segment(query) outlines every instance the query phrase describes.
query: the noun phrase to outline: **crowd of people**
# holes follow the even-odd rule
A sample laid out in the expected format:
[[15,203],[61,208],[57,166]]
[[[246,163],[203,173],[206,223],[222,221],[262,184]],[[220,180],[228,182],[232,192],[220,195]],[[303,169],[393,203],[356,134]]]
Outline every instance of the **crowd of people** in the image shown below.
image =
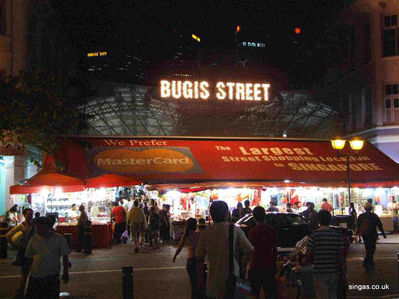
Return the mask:
[[[268,298],[278,298],[277,283],[275,276],[277,272],[277,234],[274,228],[264,222],[266,211],[275,211],[273,205],[265,211],[263,207],[257,206],[253,210],[244,202],[245,209],[240,203],[233,211],[230,218],[229,208],[224,201],[214,201],[210,207],[210,212],[213,222],[206,230],[200,230],[195,219],[189,219],[183,236],[173,258],[174,263],[183,246],[187,246],[187,257],[186,266],[191,286],[192,298],[230,298],[225,295],[231,291],[229,276],[232,272],[237,278],[242,274],[240,267],[245,269],[245,276],[249,279],[250,285],[251,298],[259,298],[261,288]],[[347,236],[330,226],[332,220],[331,205],[324,199],[320,211],[315,211],[313,203],[307,203],[307,209],[301,213],[308,221],[311,233],[308,239],[306,247],[306,255],[301,259],[304,265],[311,264],[313,269],[313,281],[316,292],[318,298],[345,298],[347,286],[346,259],[349,249],[350,242]],[[378,236],[377,228],[381,231],[382,235],[386,238],[380,219],[373,211],[373,205],[368,201],[364,207],[365,212],[358,216],[352,204],[349,211],[354,218],[353,225],[355,233],[363,239],[366,251],[363,266],[368,271],[375,267],[373,257]],[[251,228],[247,237],[240,228],[231,224],[230,219],[235,220],[248,213],[252,213],[257,225]],[[229,259],[230,250],[228,241],[233,230],[234,249],[232,254],[234,263],[232,268]]]
[[18,249],[17,256],[13,265],[21,267],[21,280],[16,294],[17,298],[30,298],[34,299],[43,298],[58,298],[60,291],[61,258],[62,258],[63,268],[61,279],[66,284],[69,280],[69,269],[72,265],[69,261],[69,257],[70,250],[64,237],[54,231],[55,218],[51,216],[43,217],[37,214],[33,217],[33,211],[30,207],[23,210],[24,221],[11,229],[6,235],[7,241]]
[[134,250],[137,254],[140,250],[140,247],[144,248],[146,243],[155,250],[160,248],[161,242],[168,242],[170,239],[170,205],[166,204],[163,205],[161,210],[159,209],[155,200],[151,200],[148,205],[147,201],[141,201],[138,199],[132,200],[132,205],[130,208],[125,206],[123,200],[116,201],[112,210],[111,215],[115,224],[113,239],[114,239],[114,243],[126,243],[130,236],[134,243]]
[[[245,276],[250,282],[251,298],[258,298],[262,288],[268,298],[278,298],[278,290],[276,278],[277,270],[277,234],[275,229],[264,221],[267,211],[274,212],[276,208],[272,205],[266,210],[260,206],[251,209],[248,202],[244,202],[244,208],[239,204],[230,216],[229,206],[223,201],[213,201],[210,207],[211,225],[207,225],[204,219],[197,220],[193,218],[188,219],[187,224],[172,261],[175,262],[184,247],[187,247],[186,267],[191,287],[192,298],[231,298],[232,285],[231,277]],[[60,285],[61,259],[63,267],[61,279],[66,284],[69,280],[69,269],[71,265],[68,258],[70,250],[64,237],[54,231],[55,218],[53,216],[41,217],[37,215],[33,216],[33,209],[27,208],[23,210],[24,221],[11,229],[6,236],[7,240],[19,250],[14,264],[21,267],[21,281],[18,292],[29,298],[57,297],[59,293]],[[306,246],[306,256],[302,259],[304,264],[312,264],[314,285],[318,298],[336,298],[342,287],[346,285],[346,257],[350,244],[346,236],[331,227],[331,205],[324,200],[319,211],[315,211],[314,204],[308,202],[306,210],[301,213],[308,221],[311,233]],[[115,243],[126,242],[130,236],[134,244],[134,250],[137,254],[146,241],[154,250],[160,247],[160,239],[165,242],[169,239],[170,215],[168,205],[163,205],[160,211],[155,201],[145,202],[134,200],[130,209],[126,210],[121,201],[115,203],[111,213],[115,222],[114,239]],[[381,231],[382,235],[386,238],[380,219],[373,211],[373,205],[368,201],[364,207],[365,212],[359,215],[351,204],[350,213],[353,217],[353,226],[357,235],[361,236],[366,250],[363,266],[368,271],[375,267],[373,258],[378,237],[377,228]],[[256,222],[247,235],[230,221],[249,213],[252,214]],[[78,208],[80,214],[71,213],[70,217],[77,221],[78,226],[82,226],[88,219],[83,205]],[[77,210],[75,205],[71,210]]]

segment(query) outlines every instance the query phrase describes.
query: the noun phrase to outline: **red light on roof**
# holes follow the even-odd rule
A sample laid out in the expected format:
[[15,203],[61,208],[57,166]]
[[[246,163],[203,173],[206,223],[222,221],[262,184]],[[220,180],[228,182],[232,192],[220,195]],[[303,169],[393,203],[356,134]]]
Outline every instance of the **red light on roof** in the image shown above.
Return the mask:
[[301,29],[298,27],[294,29],[295,34],[300,34],[301,33]]

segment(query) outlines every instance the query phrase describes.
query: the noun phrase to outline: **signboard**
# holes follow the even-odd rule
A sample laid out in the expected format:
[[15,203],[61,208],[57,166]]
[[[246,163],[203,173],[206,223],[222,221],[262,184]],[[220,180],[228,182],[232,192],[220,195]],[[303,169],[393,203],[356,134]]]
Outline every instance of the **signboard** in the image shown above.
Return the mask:
[[213,85],[207,81],[191,81],[187,80],[183,81],[179,80],[160,80],[160,90],[159,94],[161,99],[175,99],[198,100],[206,100],[210,99],[238,101],[269,101],[269,92],[270,84],[266,83],[253,83],[231,82],[220,81]]
[[251,47],[264,48],[266,46],[265,43],[256,42],[246,41],[244,42],[242,42],[242,46],[247,47]]
[[99,52],[95,52],[87,53],[87,57],[96,57],[103,56],[107,56],[107,52],[105,51],[97,51]]
[[196,36],[198,35],[192,34],[192,39],[197,40],[195,41],[200,42],[200,40],[201,42],[200,37]]
[[[312,184],[319,186],[346,186],[347,172],[346,158],[337,156],[329,141],[261,140],[225,140],[177,139],[169,138],[161,139],[155,138],[141,139],[133,138],[88,138],[84,141],[90,145],[89,149],[79,149],[83,155],[78,154],[79,145],[69,143],[62,147],[63,155],[59,156],[59,160],[66,166],[67,173],[73,176],[86,172],[73,167],[88,168],[89,177],[94,177],[106,173],[125,175],[138,180],[185,181],[246,181],[292,183],[299,186]],[[366,142],[358,157],[351,157],[350,167],[353,186],[369,186],[373,183],[384,182],[388,184],[399,180],[399,166],[372,145]]]

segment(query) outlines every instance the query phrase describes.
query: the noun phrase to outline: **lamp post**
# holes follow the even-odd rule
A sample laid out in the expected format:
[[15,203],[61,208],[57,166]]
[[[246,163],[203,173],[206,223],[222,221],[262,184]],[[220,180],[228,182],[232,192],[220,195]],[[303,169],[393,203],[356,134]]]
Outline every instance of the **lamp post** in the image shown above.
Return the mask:
[[350,158],[353,157],[357,157],[359,152],[363,147],[364,143],[364,141],[358,138],[354,138],[349,141],[350,147],[354,152],[354,154],[347,153],[343,154],[339,151],[343,150],[345,146],[346,140],[338,137],[330,141],[333,148],[337,151],[337,156],[340,157],[346,157],[347,171],[348,195],[349,206],[351,202],[351,186],[350,165]]

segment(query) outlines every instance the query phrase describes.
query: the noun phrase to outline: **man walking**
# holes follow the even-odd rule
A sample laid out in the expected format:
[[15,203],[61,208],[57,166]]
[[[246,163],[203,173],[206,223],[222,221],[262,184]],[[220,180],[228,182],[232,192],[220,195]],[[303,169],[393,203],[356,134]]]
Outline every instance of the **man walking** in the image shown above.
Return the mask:
[[130,226],[132,238],[133,238],[134,242],[135,250],[134,248],[135,253],[139,253],[139,241],[142,224],[144,226],[145,216],[142,210],[138,206],[138,202],[136,199],[133,204],[133,206],[130,210],[128,214],[128,223]]
[[307,245],[307,257],[308,261],[313,255],[313,267],[314,283],[318,299],[336,299],[338,283],[345,272],[345,259],[344,250],[345,248],[342,234],[330,228],[331,216],[330,212],[326,210],[320,210],[318,214],[318,219],[321,227],[312,233],[312,234]]
[[[33,234],[32,227],[33,210],[31,208],[27,208],[23,210],[24,221],[15,227],[6,234],[6,237],[9,243],[18,248],[17,258],[13,265],[21,266],[22,275],[19,289],[17,291],[17,296],[23,293],[24,288],[29,271],[29,266],[30,266],[29,262],[25,257],[25,252],[28,244]],[[16,244],[12,241],[14,240],[13,236],[21,235],[19,244]]]
[[376,248],[376,244],[378,236],[376,227],[378,227],[382,234],[385,239],[386,237],[380,218],[376,214],[372,212],[372,205],[369,201],[364,205],[365,211],[363,214],[359,215],[357,223],[357,233],[361,235],[365,245],[366,255],[364,259],[363,264],[366,270],[370,270],[374,268],[375,264],[374,263],[373,258]]
[[255,249],[255,252],[249,266],[249,276],[251,287],[251,298],[255,299],[259,298],[260,290],[262,286],[264,291],[268,298],[277,298],[277,293],[275,277],[276,271],[277,241],[277,235],[275,229],[264,222],[265,215],[265,211],[263,207],[258,206],[253,209],[253,215],[256,221],[256,226],[252,227],[249,232],[249,239]]
[[119,244],[121,243],[121,236],[124,231],[126,228],[126,212],[123,206],[119,205],[118,202],[114,202],[114,207],[112,210],[111,215],[114,219],[115,226],[114,231],[114,243]]
[[65,239],[63,236],[55,232],[51,228],[51,220],[46,217],[40,217],[36,220],[35,227],[36,234],[32,237],[27,247],[25,255],[26,257],[31,259],[32,263],[30,271],[30,276],[27,291],[27,298],[37,299],[42,298],[59,298],[60,286],[60,279],[59,277],[61,268],[60,261],[61,256],[63,260],[63,272],[62,279],[65,284],[69,281],[69,269],[70,265],[68,257],[70,251]]
[[170,237],[170,228],[169,213],[169,209],[167,204],[163,204],[162,206],[162,210],[159,212],[160,220],[160,232],[162,242],[169,241]]
[[[229,231],[230,227],[229,216],[229,208],[225,201],[215,201],[211,204],[210,213],[213,220],[214,224],[201,232],[199,241],[196,250],[196,254],[199,272],[203,270],[205,256],[208,256],[208,268],[207,291],[207,296],[210,298],[220,299],[224,298],[226,287],[226,282],[229,277]],[[235,276],[239,276],[239,268],[236,257],[238,256],[240,250],[248,259],[252,254],[254,249],[241,229],[233,226],[233,248],[234,272]],[[203,275],[199,275],[199,288],[202,289],[204,284]]]

